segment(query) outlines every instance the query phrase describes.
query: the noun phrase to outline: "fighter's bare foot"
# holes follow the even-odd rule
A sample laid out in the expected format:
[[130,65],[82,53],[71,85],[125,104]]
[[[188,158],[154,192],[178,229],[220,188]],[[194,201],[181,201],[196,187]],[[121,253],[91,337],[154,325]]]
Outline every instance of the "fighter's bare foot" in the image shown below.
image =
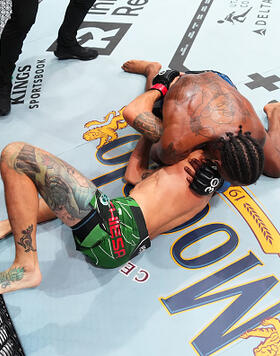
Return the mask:
[[276,114],[279,115],[279,119],[280,117],[280,102],[273,102],[266,104],[264,107],[264,111],[266,114],[268,118],[270,118],[272,114]]
[[125,71],[128,72],[137,74],[141,74],[146,76],[151,75],[155,76],[160,70],[162,65],[158,62],[153,62],[141,60],[129,60],[123,64],[121,68]]
[[9,221],[10,220],[2,220],[4,221],[0,221],[0,239],[4,238],[5,237],[11,233],[12,232],[11,227]]
[[0,272],[0,294],[2,294],[22,289],[35,287],[39,285],[42,279],[41,274],[39,267],[27,266],[24,267],[16,264],[13,264],[9,269],[3,272]]

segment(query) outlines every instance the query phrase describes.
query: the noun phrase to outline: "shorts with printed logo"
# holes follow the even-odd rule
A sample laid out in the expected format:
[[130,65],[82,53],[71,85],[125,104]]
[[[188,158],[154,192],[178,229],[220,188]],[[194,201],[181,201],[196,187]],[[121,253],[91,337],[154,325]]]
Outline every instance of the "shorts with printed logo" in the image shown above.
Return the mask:
[[94,209],[90,213],[77,224],[72,227],[73,234],[76,245],[76,249],[85,254],[96,267],[105,268],[113,268],[121,266],[150,246],[151,244],[142,212],[139,206],[133,198],[129,197],[123,197],[110,200],[106,195],[97,190],[90,203]]

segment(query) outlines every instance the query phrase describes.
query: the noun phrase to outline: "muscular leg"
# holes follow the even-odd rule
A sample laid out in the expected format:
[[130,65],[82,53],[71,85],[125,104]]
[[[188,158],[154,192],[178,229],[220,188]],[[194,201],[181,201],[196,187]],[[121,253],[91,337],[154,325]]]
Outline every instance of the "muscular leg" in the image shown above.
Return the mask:
[[145,76],[146,77],[146,81],[145,90],[146,91],[151,88],[152,84],[152,81],[155,75],[157,75],[161,68],[161,64],[158,62],[153,62],[141,60],[129,60],[123,64],[121,68],[125,71],[131,73],[140,74]]
[[36,247],[36,230],[38,214],[38,192],[41,195],[53,213],[67,225],[72,226],[76,224],[92,210],[89,204],[96,190],[94,184],[65,162],[45,151],[24,143],[14,143],[9,145],[2,151],[1,160],[1,173],[4,185],[6,203],[8,215],[15,241],[16,254],[14,262],[8,270],[0,273],[0,294],[24,288],[33,287],[39,284],[41,279]]

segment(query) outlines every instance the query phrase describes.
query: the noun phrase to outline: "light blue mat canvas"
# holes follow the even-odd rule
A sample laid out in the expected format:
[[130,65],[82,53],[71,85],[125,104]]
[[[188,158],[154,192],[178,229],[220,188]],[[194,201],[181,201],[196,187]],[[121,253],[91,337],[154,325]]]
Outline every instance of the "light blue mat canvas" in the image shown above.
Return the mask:
[[[216,195],[205,210],[189,223],[152,241],[152,247],[118,270],[95,270],[76,249],[70,229],[57,220],[38,226],[37,240],[40,265],[43,280],[38,288],[5,294],[4,299],[27,356],[93,356],[163,356],[250,355],[263,356],[280,355],[280,221],[279,214],[280,180],[262,176],[257,183],[246,188],[230,189],[225,193]],[[0,119],[0,150],[13,141],[25,141],[47,150],[67,161],[96,183],[110,198],[123,195],[124,183],[122,178],[129,155],[138,137],[133,129],[125,125],[122,118],[122,108],[145,89],[145,77],[123,72],[120,66],[129,59],[142,59],[162,62],[163,68],[199,70],[212,69],[228,74],[241,93],[249,99],[266,127],[268,122],[262,108],[268,101],[280,99],[280,65],[278,48],[280,3],[272,0],[144,0],[140,1],[114,0],[97,1],[86,17],[77,36],[83,45],[95,47],[101,52],[96,60],[85,62],[71,60],[58,62],[52,50],[68,1],[43,0],[40,4],[37,20],[27,37],[13,77],[12,108],[11,114]],[[8,269],[14,258],[13,236],[0,241],[0,270]],[[0,219],[6,218],[3,185],[0,181]],[[115,131],[115,139],[105,147],[103,141],[110,139],[109,130]]]

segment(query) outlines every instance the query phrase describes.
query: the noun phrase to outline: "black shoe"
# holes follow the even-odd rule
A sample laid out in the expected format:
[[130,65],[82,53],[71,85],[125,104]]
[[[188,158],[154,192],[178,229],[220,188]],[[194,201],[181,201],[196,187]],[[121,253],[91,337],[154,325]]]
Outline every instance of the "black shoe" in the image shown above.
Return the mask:
[[6,115],[10,112],[11,108],[11,100],[10,95],[11,97],[11,90],[12,86],[9,82],[9,84],[0,84],[0,116],[2,116]]
[[60,60],[67,59],[91,60],[94,59],[98,56],[98,52],[96,50],[89,47],[83,47],[77,44],[77,45],[70,47],[65,47],[57,44],[57,48],[54,52],[55,56],[59,58]]

